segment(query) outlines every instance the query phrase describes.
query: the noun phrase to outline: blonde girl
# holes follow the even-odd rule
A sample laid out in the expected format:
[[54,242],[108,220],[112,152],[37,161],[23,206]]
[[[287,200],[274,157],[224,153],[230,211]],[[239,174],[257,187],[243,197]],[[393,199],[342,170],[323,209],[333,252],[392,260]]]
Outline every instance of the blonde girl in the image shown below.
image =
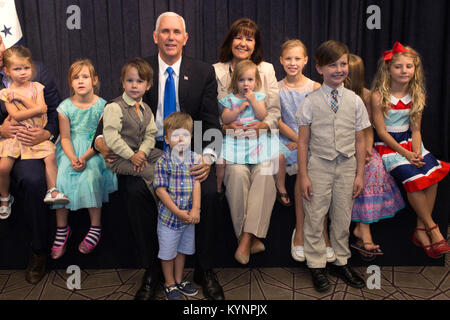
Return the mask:
[[[303,69],[307,65],[308,61],[307,49],[303,42],[297,39],[291,39],[282,44],[281,51],[280,62],[287,76],[278,82],[281,108],[281,117],[278,123],[280,132],[280,140],[289,150],[288,156],[281,155],[279,172],[276,175],[277,199],[279,203],[285,206],[291,206],[292,204],[286,191],[285,184],[286,171],[289,174],[297,174],[298,170],[297,159],[298,126],[296,116],[297,109],[307,94],[321,87],[320,83],[318,83],[306,77],[303,73]],[[299,190],[299,185],[296,180],[295,189],[295,205],[296,223],[292,234],[291,243],[291,255],[293,259],[300,262],[305,261],[303,228],[304,220],[303,202]],[[328,236],[327,225],[327,219],[325,219],[324,226],[324,234],[327,250],[327,262],[333,262],[336,258]]]
[[450,247],[442,235],[437,224],[433,221],[432,216],[437,190],[437,182],[443,179],[449,172],[449,164],[435,159],[433,155],[424,148],[421,136],[421,123],[422,115],[426,102],[426,94],[423,68],[419,54],[413,49],[409,47],[404,47],[397,41],[392,50],[385,51],[379,62],[377,72],[372,87],[372,95],[371,99],[373,119],[377,134],[375,138],[375,149],[380,153],[386,170],[397,180],[401,182],[407,193],[408,201],[417,215],[417,225],[412,236],[412,240],[415,245],[422,247],[427,255],[432,258],[439,258],[445,253],[450,251]]
[[[225,172],[225,163],[248,164],[258,164],[270,161],[279,161],[279,157],[280,153],[287,153],[288,149],[281,143],[276,135],[269,135],[265,133],[256,134],[255,130],[246,130],[245,127],[257,121],[262,122],[265,118],[267,114],[264,99],[266,95],[258,91],[261,86],[261,79],[256,65],[250,60],[243,60],[236,64],[231,77],[231,82],[229,88],[230,93],[218,102],[224,107],[221,117],[224,125],[236,122],[242,123],[244,127],[242,131],[237,133],[235,138],[227,134],[223,140],[221,156],[218,160],[218,166],[216,163],[216,168],[218,191],[222,184]],[[246,250],[238,249],[235,254],[235,259],[242,264],[247,264],[249,260],[249,255],[239,253]],[[264,251],[264,245],[258,241],[258,245],[250,253],[255,253]],[[235,225],[235,231],[237,235],[242,234],[241,230],[237,230],[240,221],[234,221]]]

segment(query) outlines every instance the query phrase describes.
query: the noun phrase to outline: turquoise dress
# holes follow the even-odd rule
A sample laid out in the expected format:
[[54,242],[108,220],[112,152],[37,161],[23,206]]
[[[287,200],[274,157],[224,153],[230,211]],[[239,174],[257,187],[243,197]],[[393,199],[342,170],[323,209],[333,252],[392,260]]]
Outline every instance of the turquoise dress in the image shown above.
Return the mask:
[[[269,135],[265,133],[260,135],[257,139],[250,139],[246,138],[236,139],[227,135],[224,137],[223,141],[221,157],[230,163],[241,164],[257,164],[278,158],[281,152],[286,156],[289,151],[280,141],[277,135]],[[219,100],[220,104],[227,108],[232,109],[239,108],[240,104],[246,100],[237,97],[232,93]],[[250,104],[238,117],[235,122],[242,122],[245,126],[253,122],[259,121],[255,116],[253,109]],[[255,97],[258,102],[264,99],[266,95],[261,92],[255,92]]]
[[[56,145],[56,152],[58,171],[56,188],[70,199],[70,203],[66,205],[53,205],[53,209],[62,208],[66,208],[73,211],[83,208],[98,208],[102,207],[102,202],[109,202],[109,194],[117,190],[117,178],[115,174],[106,167],[103,157],[99,154],[95,155],[86,162],[86,168],[82,171],[78,172],[73,169],[71,162],[63,150],[59,140]],[[99,120],[103,113],[106,101],[100,97],[94,105],[87,109],[81,109],[76,107],[68,97],[61,103],[57,109],[58,112],[64,114],[70,121],[70,133],[74,151],[77,157],[82,156],[88,149],[91,145],[97,126]]]

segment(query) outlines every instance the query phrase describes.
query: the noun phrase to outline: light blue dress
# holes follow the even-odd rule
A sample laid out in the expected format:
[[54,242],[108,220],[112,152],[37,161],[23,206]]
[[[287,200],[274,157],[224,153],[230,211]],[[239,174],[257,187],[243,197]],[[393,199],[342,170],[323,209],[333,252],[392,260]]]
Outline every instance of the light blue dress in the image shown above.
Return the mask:
[[[314,82],[308,78],[308,82],[304,86],[297,88],[293,88],[286,86],[283,80],[278,82],[279,91],[281,107],[281,115],[282,121],[296,133],[298,134],[298,124],[296,118],[296,113],[299,106],[306,96],[308,94],[313,91]],[[290,150],[286,158],[286,166],[289,166],[298,162],[297,157],[297,149],[293,150]],[[292,140],[280,134],[280,139],[284,146]]]
[[[230,163],[241,164],[257,164],[278,158],[281,152],[286,155],[289,151],[280,141],[277,135],[270,135],[263,133],[256,139],[250,139],[246,138],[236,139],[227,135],[224,137],[223,141],[221,157]],[[240,104],[246,100],[237,97],[231,93],[219,100],[220,104],[229,109],[239,108]],[[242,122],[245,126],[253,122],[259,121],[255,116],[251,105],[245,109],[243,113],[239,115],[235,122]],[[258,102],[264,99],[266,95],[261,92],[255,92],[255,97]]]
[[[70,203],[66,205],[53,205],[53,209],[62,208],[66,208],[73,211],[83,208],[98,208],[102,207],[102,202],[109,202],[109,194],[117,190],[117,178],[115,174],[106,167],[103,157],[99,154],[95,155],[87,161],[85,170],[79,172],[75,171],[72,167],[70,159],[66,155],[59,140],[56,145],[56,153],[58,170],[57,181],[57,189],[69,198]],[[81,109],[76,107],[68,97],[61,103],[57,109],[58,112],[64,114],[70,121],[70,133],[74,151],[77,157],[82,156],[88,149],[91,145],[97,126],[99,120],[103,113],[106,101],[100,97],[94,105],[87,109]]]

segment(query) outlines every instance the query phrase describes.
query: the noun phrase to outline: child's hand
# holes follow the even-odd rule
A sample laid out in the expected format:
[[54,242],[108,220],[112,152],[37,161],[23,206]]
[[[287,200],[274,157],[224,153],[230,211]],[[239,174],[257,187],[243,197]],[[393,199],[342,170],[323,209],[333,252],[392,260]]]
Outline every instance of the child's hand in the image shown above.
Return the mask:
[[144,161],[141,166],[134,166],[133,168],[135,172],[140,173],[148,166],[148,162],[146,161]]
[[7,102],[12,103],[12,101],[16,98],[15,95],[14,91],[11,89],[5,89],[6,91],[6,98]]
[[190,218],[191,216],[191,224],[198,224],[200,221],[200,210],[199,208],[195,209],[193,207],[189,213]]
[[192,218],[187,210],[180,210],[178,214],[177,215],[179,219],[180,219],[182,223],[187,224],[192,224]]
[[244,94],[244,96],[248,101],[252,103],[254,102],[256,98],[255,97],[254,91],[250,90],[246,90]]
[[142,163],[147,160],[145,155],[144,152],[143,152],[139,150],[129,159],[132,163],[135,166],[140,167],[144,164]]
[[418,168],[419,168],[425,165],[425,162],[422,161],[423,159],[424,158],[420,155],[414,152],[408,152],[406,156],[406,159],[414,166]]
[[292,150],[296,150],[297,148],[297,143],[292,141],[291,141],[287,143],[286,146],[288,149],[292,151]]
[[353,192],[352,199],[354,199],[358,197],[362,191],[363,187],[363,175],[357,174],[354,181]]
[[308,176],[306,176],[300,178],[300,190],[302,197],[309,201],[312,200],[309,198],[313,195],[313,191],[311,182]]
[[371,157],[372,159],[373,154],[371,149],[367,149],[366,151],[365,160],[366,165],[369,161],[370,162]]
[[250,105],[248,101],[243,101],[239,107],[240,114],[241,113],[243,113],[248,106],[249,108],[249,104]]
[[86,167],[86,163],[82,161],[81,162],[79,158],[75,158],[71,160],[73,170],[78,171],[78,172],[83,171]]

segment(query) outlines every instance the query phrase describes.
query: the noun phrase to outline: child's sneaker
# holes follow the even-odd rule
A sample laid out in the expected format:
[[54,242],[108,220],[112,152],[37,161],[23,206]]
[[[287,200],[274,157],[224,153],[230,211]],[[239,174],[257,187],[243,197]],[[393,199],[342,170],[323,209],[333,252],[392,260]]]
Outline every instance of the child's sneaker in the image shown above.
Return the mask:
[[186,281],[182,281],[181,283],[177,284],[176,285],[179,291],[185,295],[188,296],[193,296],[197,294],[198,292],[198,291],[190,282]]
[[164,290],[166,297],[167,300],[183,300],[176,284],[168,286],[168,287],[164,285]]

